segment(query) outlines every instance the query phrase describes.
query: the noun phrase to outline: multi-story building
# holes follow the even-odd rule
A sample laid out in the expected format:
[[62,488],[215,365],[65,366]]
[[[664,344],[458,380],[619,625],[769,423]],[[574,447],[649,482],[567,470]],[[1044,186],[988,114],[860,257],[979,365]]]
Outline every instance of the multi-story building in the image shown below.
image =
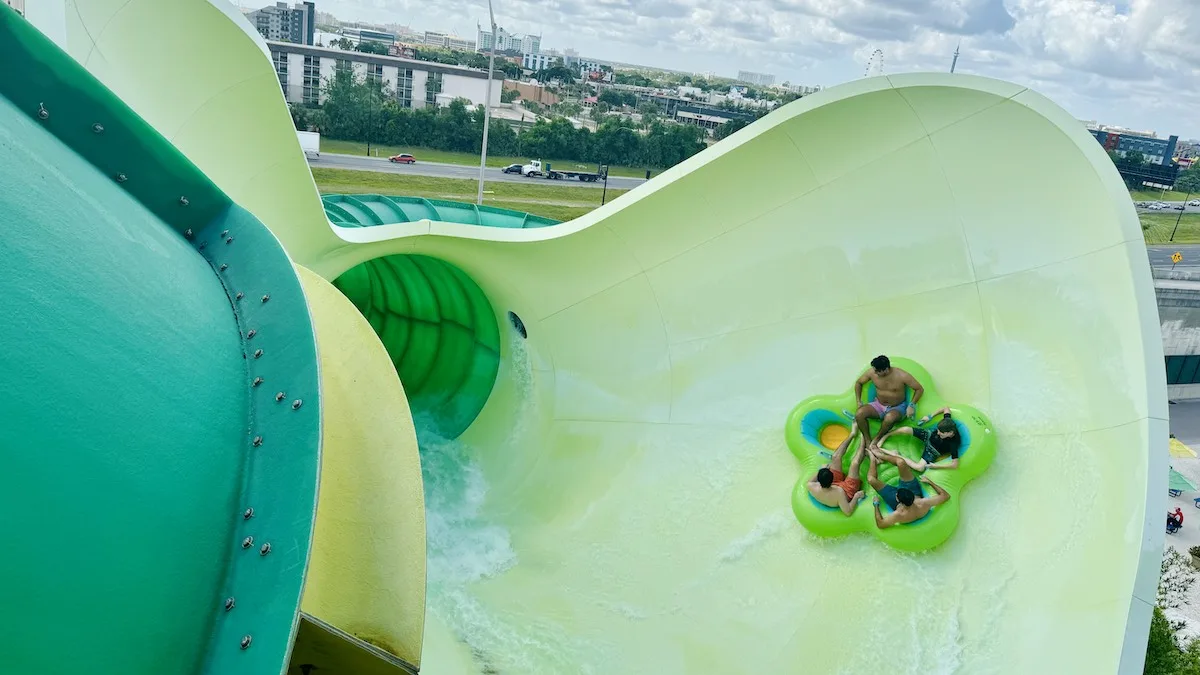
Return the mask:
[[24,16],[25,8],[25,0],[4,0],[4,3],[13,9],[19,14]]
[[309,45],[314,44],[316,17],[315,4],[309,0],[289,8],[286,2],[278,2],[274,5],[250,12],[247,17],[251,23],[266,40],[287,42]]
[[758,73],[749,71],[738,71],[737,81],[748,83],[752,85],[763,86],[770,86],[774,84],[775,80],[775,76],[771,74]]
[[[487,86],[487,75],[484,71],[423,61],[279,42],[268,42],[273,62],[287,101],[291,103],[320,103],[324,97],[324,83],[330,80],[338,70],[352,72],[358,78],[380,82],[401,107],[419,108],[435,105],[445,105],[457,98],[467,99],[473,105],[484,105]],[[500,105],[503,80],[501,76],[493,80],[491,106]]]
[[674,112],[674,118],[677,122],[699,126],[710,132],[715,129],[733,120],[739,120],[749,124],[755,120],[754,115],[743,112],[698,106],[676,105]]
[[560,57],[551,54],[539,53],[541,54],[528,53],[522,54],[522,67],[527,70],[537,71],[549,68],[555,65]]
[[386,45],[391,45],[396,42],[397,36],[393,33],[376,28],[356,27],[343,27],[341,35],[356,45],[364,41],[371,42],[380,42]]
[[1108,131],[1101,129],[1092,129],[1091,133],[1106,150],[1113,151],[1121,157],[1132,151],[1140,152],[1148,163],[1158,165],[1168,165],[1174,156],[1178,140],[1178,136],[1173,135],[1166,139]]
[[537,54],[541,52],[540,46],[541,36],[512,34],[507,31],[502,27],[498,27],[494,35],[490,30],[486,30],[477,25],[477,50],[482,51],[490,51],[494,41],[496,51],[513,52],[524,54]]
[[430,46],[467,51],[476,51],[476,43],[467,39],[454,35],[436,31],[425,31],[423,38],[423,44]]

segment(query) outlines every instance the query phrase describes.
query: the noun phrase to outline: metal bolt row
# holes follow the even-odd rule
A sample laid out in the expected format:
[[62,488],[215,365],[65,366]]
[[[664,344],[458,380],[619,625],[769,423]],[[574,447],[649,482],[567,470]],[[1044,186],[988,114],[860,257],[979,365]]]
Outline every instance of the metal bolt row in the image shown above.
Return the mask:
[[[49,119],[50,113],[43,103],[39,103],[37,114],[38,118],[44,121]],[[246,634],[240,639],[240,648],[244,650],[250,647],[253,640],[252,635]],[[236,605],[235,597],[231,596],[224,600],[224,611],[232,611]],[[259,549],[260,556],[267,556],[271,551],[271,543],[265,542]],[[242,513],[243,520],[247,521],[255,516],[254,509],[248,507]],[[229,230],[223,230],[220,237],[230,246],[235,239],[229,235]],[[94,134],[103,134],[106,128],[98,122],[91,125]],[[242,541],[242,548],[247,549],[253,546],[253,536],[247,536]],[[116,183],[126,183],[129,177],[122,172],[115,174]],[[179,196],[178,205],[185,207],[191,204],[186,196]],[[255,436],[252,441],[253,447],[260,447],[263,442],[262,436]],[[194,237],[194,231],[190,228],[184,231],[185,238],[191,241]],[[295,399],[291,404],[294,411],[302,406],[302,399]],[[252,381],[251,386],[256,387],[262,384],[263,378],[259,376]],[[287,395],[281,391],[276,394],[276,401],[281,402]],[[247,339],[252,339],[256,334],[257,330],[251,329],[247,334]],[[254,358],[260,358],[264,353],[262,349],[257,349],[254,353]],[[202,241],[196,248],[201,251],[207,247],[207,241]],[[223,262],[219,267],[220,272],[226,271],[230,266]],[[269,294],[264,294],[261,298],[262,303],[268,302],[270,298]],[[238,292],[235,300],[242,300],[244,293]]]
[[[265,557],[272,552],[271,542],[263,542],[258,550],[260,557]],[[240,648],[244,650],[249,648],[254,640],[251,634],[245,634],[240,641]],[[241,542],[242,549],[251,549],[254,545],[254,536],[245,536]],[[252,507],[246,507],[241,515],[244,521],[250,521],[256,514]],[[236,604],[235,598],[231,596],[224,600],[224,611],[232,611]],[[229,230],[223,230],[220,235],[227,245],[233,244],[234,239]],[[262,435],[255,435],[251,441],[251,446],[257,448],[263,445],[264,440]],[[252,388],[257,388],[266,380],[261,376],[255,376],[250,384]],[[291,401],[292,410],[299,410],[303,404],[303,400],[298,398]],[[265,352],[261,347],[252,352],[253,359],[261,359]],[[276,403],[286,400],[286,391],[278,391],[275,396]],[[246,332],[246,340],[254,339],[258,333],[257,329],[251,329]],[[259,301],[264,304],[270,301],[270,294],[263,294]],[[241,301],[246,295],[240,291],[235,294],[235,301]],[[195,234],[189,229],[184,234],[187,239],[192,240]],[[218,267],[221,272],[228,270],[230,265],[223,263]],[[207,246],[207,242],[202,242],[196,247],[202,251]],[[180,197],[180,204],[186,206],[188,202],[186,197]]]

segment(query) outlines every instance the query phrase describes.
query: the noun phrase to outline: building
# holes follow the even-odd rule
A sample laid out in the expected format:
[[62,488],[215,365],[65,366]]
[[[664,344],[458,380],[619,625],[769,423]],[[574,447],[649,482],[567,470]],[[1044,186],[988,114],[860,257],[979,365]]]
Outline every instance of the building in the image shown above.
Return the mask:
[[517,91],[521,99],[528,101],[532,101],[546,105],[552,105],[557,104],[560,100],[556,94],[550,91],[543,85],[535,81],[525,82],[510,80],[504,80],[504,89]]
[[677,122],[699,126],[710,132],[726,123],[735,120],[739,120],[749,124],[755,120],[754,115],[743,112],[698,106],[676,105],[674,113],[674,118]]
[[423,45],[466,51],[476,51],[476,43],[467,39],[450,34],[434,31],[425,31],[423,38]]
[[502,27],[498,27],[494,36],[492,32],[477,25],[477,51],[490,51],[494,41],[496,52],[514,52],[524,54],[540,54],[541,36],[511,34]]
[[25,8],[25,0],[4,0],[5,4],[9,6],[19,14],[24,16]]
[[397,36],[393,33],[374,28],[346,27],[342,29],[342,36],[349,40],[356,45],[364,41],[371,42],[380,42],[389,46],[393,44],[397,41]]
[[1106,150],[1116,152],[1119,156],[1123,156],[1129,152],[1140,152],[1146,159],[1147,163],[1162,166],[1169,165],[1175,154],[1176,147],[1178,143],[1178,136],[1173,135],[1166,139],[1108,131],[1103,129],[1094,129],[1090,132]]
[[543,53],[526,53],[522,55],[522,67],[527,70],[537,71],[552,67],[557,64],[559,57],[554,55]]
[[[323,83],[331,79],[338,70],[348,70],[360,78],[379,80],[401,107],[416,108],[447,104],[457,98],[467,99],[473,105],[482,105],[485,101],[488,75],[484,71],[423,61],[280,42],[268,42],[272,60],[286,99],[290,103],[320,103],[323,99]],[[495,78],[492,87],[491,106],[499,105],[503,88],[502,78]]]
[[775,76],[771,74],[758,73],[749,71],[739,71],[736,79],[741,82],[753,85],[762,86],[770,86],[774,84],[775,80]]
[[780,85],[774,85],[772,88],[790,93],[797,94],[801,96],[807,96],[821,90],[822,86],[810,86],[794,84],[785,81]]
[[286,2],[278,2],[274,5],[250,12],[246,17],[266,40],[308,45],[313,45],[316,19],[315,3],[306,1],[289,8]]

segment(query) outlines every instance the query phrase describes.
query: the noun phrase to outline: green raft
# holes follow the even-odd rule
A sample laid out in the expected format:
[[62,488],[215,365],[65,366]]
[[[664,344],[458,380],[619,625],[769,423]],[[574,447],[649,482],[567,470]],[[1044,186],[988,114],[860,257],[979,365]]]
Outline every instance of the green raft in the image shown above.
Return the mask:
[[[855,433],[853,416],[857,406],[852,389],[838,394],[813,396],[799,403],[788,416],[785,431],[788,447],[801,462],[801,474],[792,492],[792,507],[797,520],[809,531],[821,537],[837,537],[856,532],[868,532],[893,548],[913,552],[931,549],[943,543],[952,535],[959,521],[965,485],[985,472],[996,455],[996,434],[988,418],[976,408],[966,405],[949,404],[940,396],[928,371],[910,359],[894,358],[892,364],[912,374],[926,388],[915,413],[918,418],[949,405],[962,437],[958,469],[936,471],[929,477],[952,496],[949,501],[932,509],[929,514],[915,522],[880,530],[875,523],[871,499],[879,495],[866,482],[869,460],[862,461],[859,474],[867,497],[849,518],[838,509],[819,504],[808,492],[806,484],[820,467],[829,462],[836,445],[848,433]],[[915,460],[920,458],[924,444],[911,436],[893,436],[887,441],[886,449]],[[895,465],[884,463],[879,466],[879,479],[894,486],[899,479]],[[842,471],[848,471],[851,459],[858,447],[858,441],[844,457]],[[864,387],[864,399],[871,400],[874,395],[873,384]],[[914,426],[915,420],[902,420],[897,426]],[[872,421],[872,432],[877,431],[880,421]],[[886,516],[887,504],[880,504]]]

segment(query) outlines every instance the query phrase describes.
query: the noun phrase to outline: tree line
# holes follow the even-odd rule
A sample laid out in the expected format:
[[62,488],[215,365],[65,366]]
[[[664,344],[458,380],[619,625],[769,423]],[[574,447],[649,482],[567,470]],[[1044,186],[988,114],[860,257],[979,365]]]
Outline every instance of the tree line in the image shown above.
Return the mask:
[[[291,105],[293,120],[297,129],[318,131],[328,138],[404,147],[422,147],[440,150],[479,153],[482,145],[483,106],[471,108],[460,98],[446,107],[427,106],[417,109],[402,107],[396,96],[385,85],[356,76],[352,71],[338,71],[324,83],[325,101],[319,106],[295,104]],[[489,154],[657,168],[669,168],[705,148],[703,129],[693,126],[654,122],[643,132],[636,131],[628,121],[607,119],[593,132],[585,128],[576,129],[568,119],[557,118],[552,120],[541,119],[518,134],[507,122],[492,119],[489,128]],[[413,91],[413,99],[423,99],[425,92]]]

